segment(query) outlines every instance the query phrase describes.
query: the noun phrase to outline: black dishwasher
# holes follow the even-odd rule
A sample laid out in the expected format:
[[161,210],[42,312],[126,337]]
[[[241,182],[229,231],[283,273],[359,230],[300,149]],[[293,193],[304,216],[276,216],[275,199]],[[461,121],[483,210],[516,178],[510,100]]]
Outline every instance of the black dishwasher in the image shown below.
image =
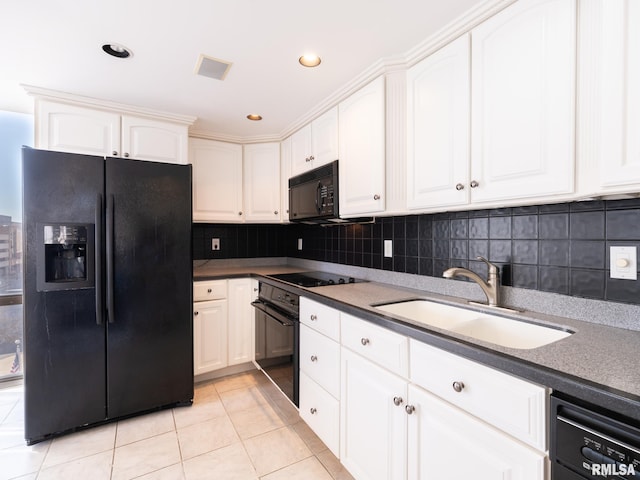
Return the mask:
[[576,402],[554,393],[551,398],[551,447],[550,451],[552,480],[612,479],[640,480],[640,427],[613,418],[601,410],[597,412],[585,405],[577,405]]

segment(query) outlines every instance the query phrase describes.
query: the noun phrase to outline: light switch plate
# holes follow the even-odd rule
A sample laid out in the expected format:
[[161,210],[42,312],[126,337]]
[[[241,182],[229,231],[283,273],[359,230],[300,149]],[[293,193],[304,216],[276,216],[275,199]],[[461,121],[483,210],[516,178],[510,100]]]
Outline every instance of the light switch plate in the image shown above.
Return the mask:
[[220,238],[212,238],[211,250],[216,251],[220,250]]
[[392,258],[393,254],[393,251],[392,240],[384,240],[384,257],[388,258]]
[[297,241],[297,249],[301,251],[302,249],[303,251],[303,240],[302,238],[298,238]]
[[637,250],[635,246],[627,246],[623,247],[613,246],[610,249],[610,277],[618,279],[637,280]]

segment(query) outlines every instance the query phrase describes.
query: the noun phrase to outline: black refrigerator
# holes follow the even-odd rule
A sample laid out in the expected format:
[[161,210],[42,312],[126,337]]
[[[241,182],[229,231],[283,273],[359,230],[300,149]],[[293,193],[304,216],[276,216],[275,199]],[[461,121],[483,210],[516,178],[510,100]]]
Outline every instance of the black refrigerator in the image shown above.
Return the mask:
[[45,151],[24,147],[23,152],[24,339],[25,439],[31,444],[74,429],[164,407],[192,404],[193,394],[192,262],[191,257],[191,166]]

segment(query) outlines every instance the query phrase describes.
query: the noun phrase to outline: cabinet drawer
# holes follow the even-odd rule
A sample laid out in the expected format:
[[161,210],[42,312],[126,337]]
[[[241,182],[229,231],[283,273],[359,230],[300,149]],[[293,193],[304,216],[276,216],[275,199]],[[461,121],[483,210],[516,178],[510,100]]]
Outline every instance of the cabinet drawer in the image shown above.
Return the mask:
[[227,280],[217,280],[215,281],[210,281],[194,282],[193,287],[193,297],[194,302],[210,300],[214,300],[225,299],[227,296]]
[[300,325],[300,369],[310,376],[314,380],[336,398],[340,398],[340,345],[331,339],[313,330],[305,325]]
[[546,389],[494,369],[460,357],[412,339],[410,343],[410,377],[411,381],[455,405],[540,450],[546,450],[545,422],[547,393]]
[[342,345],[377,363],[387,369],[404,377],[408,377],[408,339],[404,336],[347,314],[341,313],[341,331]]
[[300,297],[300,318],[301,322],[331,338],[339,342],[340,340],[340,312],[337,310],[304,297]]
[[339,447],[340,417],[340,409],[339,402],[303,372],[300,372],[299,387],[300,388],[299,409],[300,416],[333,453],[337,457],[339,457],[340,451]]

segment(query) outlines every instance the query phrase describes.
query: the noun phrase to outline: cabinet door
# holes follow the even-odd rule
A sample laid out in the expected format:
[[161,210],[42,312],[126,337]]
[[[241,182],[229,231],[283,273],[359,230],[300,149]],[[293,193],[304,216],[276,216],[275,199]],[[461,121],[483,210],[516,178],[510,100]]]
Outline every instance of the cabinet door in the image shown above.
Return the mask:
[[407,74],[408,136],[407,155],[407,205],[411,210],[469,203],[469,187],[468,182],[470,134],[469,130],[470,112],[470,48],[468,35],[464,35],[458,39],[411,68]]
[[291,175],[294,176],[309,170],[312,166],[311,152],[312,146],[312,139],[311,123],[291,135]]
[[188,164],[188,128],[182,125],[139,117],[124,115],[122,119],[122,156],[131,158],[170,163]]
[[251,305],[252,297],[252,281],[248,278],[241,279],[228,279],[228,365],[234,365],[252,361],[254,353],[254,310]]
[[415,480],[465,480],[469,479],[480,480],[545,480],[545,454],[529,448],[504,434],[419,388],[410,384],[408,403],[413,412],[408,416],[408,478]]
[[323,388],[334,397],[339,399],[340,395],[340,345],[336,342],[325,336],[304,325],[300,325],[300,369],[308,375]]
[[194,304],[194,375],[196,375],[222,368],[227,366],[227,300],[221,300],[219,301],[198,302]]
[[[406,456],[407,420],[404,408],[407,392],[407,384],[405,380],[377,366],[342,347],[341,358],[341,406],[340,457],[342,462],[353,476],[361,480],[381,480],[406,478]],[[394,397],[399,404],[394,404]]]
[[312,122],[312,144],[313,168],[329,163],[339,158],[338,153],[338,107],[336,106],[319,117]]
[[339,189],[340,215],[349,217],[383,212],[385,204],[385,86],[384,77],[380,77],[339,104],[339,174],[340,182]]
[[37,147],[43,149],[67,152],[103,156],[120,156],[120,115],[112,113],[69,105],[39,100],[37,106],[37,127],[36,131]]
[[280,222],[280,143],[249,144],[244,147],[244,200],[245,220],[259,222]]
[[189,153],[193,168],[192,177],[193,199],[193,221],[228,222],[237,222],[242,221],[242,146],[222,142],[200,139],[191,139]]
[[282,142],[280,148],[280,168],[281,172],[280,203],[281,221],[285,223],[289,223],[289,190],[288,183],[289,179],[292,175],[291,168],[291,136]]
[[619,186],[626,186],[626,191],[636,191],[640,180],[640,94],[640,22],[640,4],[634,0],[614,0],[602,2],[601,22],[603,34],[601,64],[596,67],[602,78],[600,86],[602,90],[601,101],[600,127],[601,143],[599,147],[600,163],[599,173],[600,185],[604,190]]
[[575,66],[575,29],[576,9],[575,0],[523,0],[515,3],[472,30],[472,129],[471,186],[476,185],[471,192],[471,202],[489,202],[506,199],[510,200],[571,193],[574,187],[574,156]]

